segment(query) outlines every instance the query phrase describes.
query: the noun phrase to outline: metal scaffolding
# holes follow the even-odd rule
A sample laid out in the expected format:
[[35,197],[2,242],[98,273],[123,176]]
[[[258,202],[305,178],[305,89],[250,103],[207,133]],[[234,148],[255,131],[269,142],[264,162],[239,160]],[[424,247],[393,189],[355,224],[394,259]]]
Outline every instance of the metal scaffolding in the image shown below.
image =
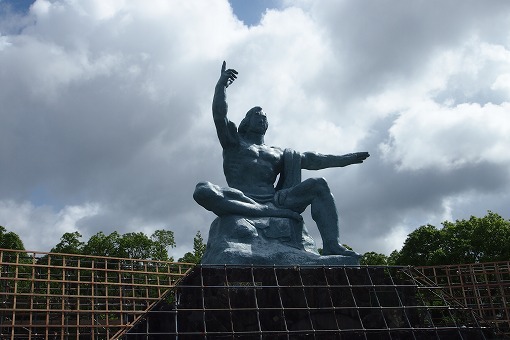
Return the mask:
[[[187,339],[204,338],[309,339],[340,338],[347,339],[489,339],[510,337],[510,262],[502,262],[428,267],[348,266],[307,267],[205,266],[171,262],[0,249],[0,339],[94,339]],[[499,338],[491,333],[495,328]]]
[[0,249],[0,339],[94,339],[113,339],[128,329],[153,305],[159,301],[193,265],[188,264],[146,260],[61,254],[31,251],[21,251]]
[[441,287],[448,293],[448,297],[476,311],[484,320],[488,322],[501,334],[503,334],[510,338],[510,261],[502,261],[504,262],[481,263],[454,265],[419,267],[414,268],[422,275],[416,275],[417,279],[432,283]]

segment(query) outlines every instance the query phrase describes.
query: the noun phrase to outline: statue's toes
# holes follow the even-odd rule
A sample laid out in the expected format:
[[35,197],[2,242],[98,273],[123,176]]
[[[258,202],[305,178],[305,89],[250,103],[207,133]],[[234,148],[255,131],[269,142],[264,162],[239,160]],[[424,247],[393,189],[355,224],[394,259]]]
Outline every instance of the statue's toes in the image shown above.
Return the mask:
[[323,256],[332,255],[339,255],[353,257],[360,258],[363,256],[351,250],[345,248],[339,245],[337,249],[332,250],[326,249],[323,250]]

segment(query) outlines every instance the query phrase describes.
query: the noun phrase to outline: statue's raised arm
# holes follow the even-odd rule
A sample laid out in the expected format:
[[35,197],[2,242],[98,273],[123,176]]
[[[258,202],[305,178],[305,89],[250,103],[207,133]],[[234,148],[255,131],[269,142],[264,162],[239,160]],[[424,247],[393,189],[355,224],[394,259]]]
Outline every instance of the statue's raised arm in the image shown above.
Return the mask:
[[213,117],[220,143],[223,148],[227,148],[238,143],[239,138],[237,132],[237,128],[233,122],[229,121],[227,117],[228,107],[226,99],[226,88],[236,80],[238,72],[233,69],[226,69],[226,62],[223,61],[220,77],[216,85],[212,105]]

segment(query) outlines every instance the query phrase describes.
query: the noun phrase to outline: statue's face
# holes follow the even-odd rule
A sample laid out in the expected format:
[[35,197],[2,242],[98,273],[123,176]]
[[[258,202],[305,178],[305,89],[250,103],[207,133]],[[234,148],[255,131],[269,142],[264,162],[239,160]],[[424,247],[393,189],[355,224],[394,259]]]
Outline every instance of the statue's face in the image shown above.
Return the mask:
[[248,129],[249,131],[258,133],[265,134],[266,131],[268,127],[267,117],[265,113],[263,111],[259,111],[252,114],[250,120]]

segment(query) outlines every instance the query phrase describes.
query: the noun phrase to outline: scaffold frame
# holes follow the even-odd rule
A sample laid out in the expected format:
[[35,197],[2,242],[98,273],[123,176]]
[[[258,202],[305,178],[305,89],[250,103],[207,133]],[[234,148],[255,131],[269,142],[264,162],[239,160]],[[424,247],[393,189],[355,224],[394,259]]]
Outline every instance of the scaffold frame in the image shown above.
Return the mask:
[[[375,339],[383,334],[384,339],[422,339],[419,334],[433,330],[439,339],[442,332],[458,332],[463,340],[462,332],[471,331],[484,337],[488,329],[494,329],[500,338],[510,338],[510,261],[425,267],[350,266],[309,268],[305,266],[260,268],[255,266],[197,266],[185,263],[0,249],[0,339],[82,339],[156,339],[158,335],[177,335],[184,339],[188,337],[214,338],[218,335],[289,339],[301,336],[316,338],[347,335],[349,339]],[[156,316],[173,317],[170,331],[160,329],[149,321]],[[186,315],[200,318],[200,327],[192,331],[185,329]],[[228,320],[226,333],[208,319],[215,313],[214,318]],[[186,290],[202,300],[198,306],[186,302],[184,297]],[[338,317],[345,314],[354,317],[351,324]],[[213,268],[220,269],[221,277],[207,272]],[[264,325],[267,314],[276,320]],[[306,326],[296,326],[296,319],[304,320]],[[370,302],[364,301],[360,296],[370,297]],[[267,304],[268,299],[278,303],[274,305]],[[193,275],[201,280],[191,282]],[[244,328],[249,320],[256,321]],[[220,296],[223,304],[216,305]],[[414,322],[417,315],[421,323]]]
[[492,325],[498,333],[510,338],[510,261],[502,261],[498,262],[481,263],[435,266],[425,266],[415,267],[415,269],[420,275],[415,275],[418,280],[435,284],[445,290],[450,298],[477,312],[479,316]]
[[42,339],[90,339],[95,340],[114,339],[128,329],[153,305],[159,301],[186,273],[194,265],[174,262],[40,252],[0,249],[0,339],[25,339],[29,340]]

